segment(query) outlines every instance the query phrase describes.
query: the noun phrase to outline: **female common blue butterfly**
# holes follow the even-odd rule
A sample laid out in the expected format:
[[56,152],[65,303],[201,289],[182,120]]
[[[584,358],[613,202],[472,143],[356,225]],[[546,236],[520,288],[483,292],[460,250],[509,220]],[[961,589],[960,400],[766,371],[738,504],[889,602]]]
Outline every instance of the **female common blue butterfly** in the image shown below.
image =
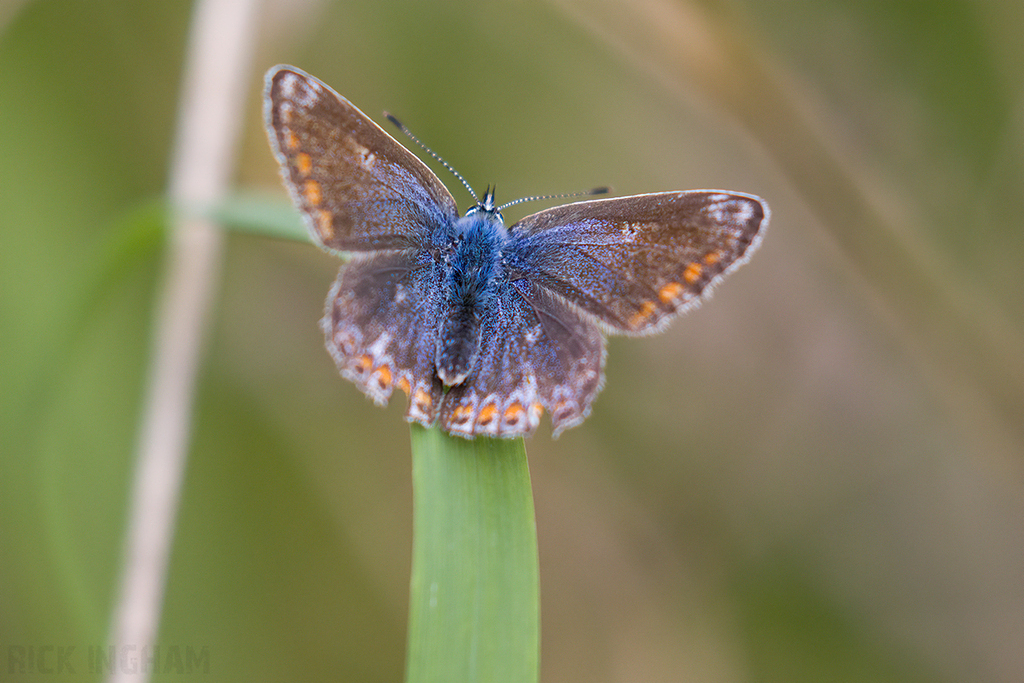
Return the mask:
[[769,207],[757,196],[716,190],[670,192],[577,202],[537,212],[506,228],[491,190],[461,218],[452,195],[423,162],[327,85],[294,67],[277,66],[266,75],[265,116],[270,144],[281,166],[283,178],[314,239],[326,251],[350,254],[329,294],[322,324],[328,349],[342,373],[378,404],[386,404],[396,387],[409,397],[406,419],[468,438],[478,435],[514,437],[532,433],[544,411],[550,412],[554,435],[583,421],[603,383],[604,332],[638,335],[661,330],[673,316],[697,304],[723,276],[747,260],[760,241],[769,220]]

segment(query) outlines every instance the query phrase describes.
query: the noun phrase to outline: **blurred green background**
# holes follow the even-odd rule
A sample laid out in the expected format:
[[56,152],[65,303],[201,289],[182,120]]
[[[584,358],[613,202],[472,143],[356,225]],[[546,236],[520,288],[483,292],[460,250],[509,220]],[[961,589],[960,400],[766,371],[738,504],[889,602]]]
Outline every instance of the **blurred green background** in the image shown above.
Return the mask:
[[[537,505],[542,579],[542,681],[1024,681],[1024,406],[1021,402],[1024,316],[1024,8],[1018,0],[898,2],[597,0],[534,2],[275,1],[263,2],[236,181],[238,189],[285,201],[262,128],[259,93],[265,68],[289,62],[323,79],[369,114],[391,110],[478,188],[497,183],[499,200],[610,184],[617,194],[706,187],[750,191],[770,201],[773,222],[761,250],[706,304],[654,339],[611,339],[605,387],[588,422],[552,442],[547,421],[528,443]],[[29,648],[75,647],[62,680],[101,680],[90,668],[89,649],[105,644],[118,576],[127,500],[163,257],[163,206],[192,6],[187,2],[36,0],[0,6],[0,681],[54,680],[55,674],[21,672],[17,657]],[[165,654],[190,647],[208,655],[209,673],[156,675],[155,680],[277,681],[395,681],[402,677],[411,539],[410,463],[403,405],[377,409],[335,371],[316,323],[338,262],[308,245],[234,233],[229,237],[196,399],[194,433],[159,640]],[[505,212],[511,221],[540,208],[534,204]],[[441,172],[464,210],[468,196]]]

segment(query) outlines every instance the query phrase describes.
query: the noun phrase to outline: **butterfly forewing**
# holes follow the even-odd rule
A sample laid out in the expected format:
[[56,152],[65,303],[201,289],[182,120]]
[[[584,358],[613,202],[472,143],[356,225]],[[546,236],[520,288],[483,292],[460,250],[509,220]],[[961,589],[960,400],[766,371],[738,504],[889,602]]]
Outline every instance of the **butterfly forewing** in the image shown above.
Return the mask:
[[313,238],[324,247],[341,251],[383,250],[421,245],[438,224],[449,224],[458,217],[454,199],[437,177],[423,163],[344,98],[316,78],[290,67],[279,67],[269,71],[266,81],[265,114],[268,134],[292,197],[301,209]]
[[523,276],[558,294],[598,319],[613,331],[630,334],[642,334],[659,329],[675,314],[697,303],[728,271],[745,261],[758,243],[768,219],[768,208],[761,200],[750,195],[718,191],[693,191],[652,194],[583,202],[552,208],[527,217],[512,227],[514,257],[510,260]]

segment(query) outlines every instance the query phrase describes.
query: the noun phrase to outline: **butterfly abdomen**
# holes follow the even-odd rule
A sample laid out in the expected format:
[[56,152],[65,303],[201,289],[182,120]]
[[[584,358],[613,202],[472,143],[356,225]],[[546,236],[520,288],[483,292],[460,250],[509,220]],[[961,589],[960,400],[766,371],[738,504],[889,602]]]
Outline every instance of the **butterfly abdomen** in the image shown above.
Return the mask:
[[481,329],[485,314],[494,298],[500,270],[500,253],[504,240],[504,229],[499,220],[491,215],[483,214],[460,219],[460,234],[447,257],[445,282],[436,351],[436,366],[438,375],[446,386],[459,385],[470,373],[476,364],[481,344]]

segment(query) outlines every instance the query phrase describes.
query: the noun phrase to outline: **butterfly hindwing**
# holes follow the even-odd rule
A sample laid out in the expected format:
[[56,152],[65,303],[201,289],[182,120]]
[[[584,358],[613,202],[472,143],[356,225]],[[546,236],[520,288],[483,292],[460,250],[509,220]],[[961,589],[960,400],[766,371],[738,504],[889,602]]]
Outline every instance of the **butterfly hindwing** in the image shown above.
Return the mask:
[[322,82],[292,67],[276,67],[266,75],[265,115],[268,132],[288,187],[296,204],[300,207],[312,237],[324,247],[339,251],[359,251],[404,248],[424,243],[436,225],[449,225],[459,217],[454,199],[437,177],[418,159],[348,101]]
[[327,347],[343,376],[351,380],[368,396],[380,405],[386,404],[396,387],[409,396],[408,418],[428,426],[434,422],[441,406],[442,388],[434,370],[437,306],[436,297],[423,296],[424,292],[437,291],[442,275],[435,262],[423,252],[407,251],[356,256],[342,267],[327,300],[327,309],[321,324],[325,332]]
[[483,343],[475,372],[463,383],[450,389],[445,396],[440,418],[442,429],[464,436],[481,435],[511,437],[532,433],[545,410],[551,415],[555,435],[584,420],[603,380],[604,341],[597,327],[560,299],[524,279],[503,284],[497,291],[489,318],[484,324]]
[[603,369],[605,353],[603,336],[597,326],[582,317],[578,311],[533,282],[523,279],[513,283],[514,289],[529,305],[537,320],[537,326],[526,333],[537,334],[537,340],[531,346],[528,358],[538,377],[538,388],[543,404],[550,414],[555,437],[565,429],[579,424],[589,414],[592,402],[603,384]]
[[527,277],[599,319],[611,331],[629,334],[642,334],[660,329],[673,315],[695,305],[726,272],[744,262],[757,245],[768,219],[768,207],[758,198],[745,194],[712,190],[662,193],[580,202],[552,208],[524,218],[510,229],[513,237],[513,262]]

